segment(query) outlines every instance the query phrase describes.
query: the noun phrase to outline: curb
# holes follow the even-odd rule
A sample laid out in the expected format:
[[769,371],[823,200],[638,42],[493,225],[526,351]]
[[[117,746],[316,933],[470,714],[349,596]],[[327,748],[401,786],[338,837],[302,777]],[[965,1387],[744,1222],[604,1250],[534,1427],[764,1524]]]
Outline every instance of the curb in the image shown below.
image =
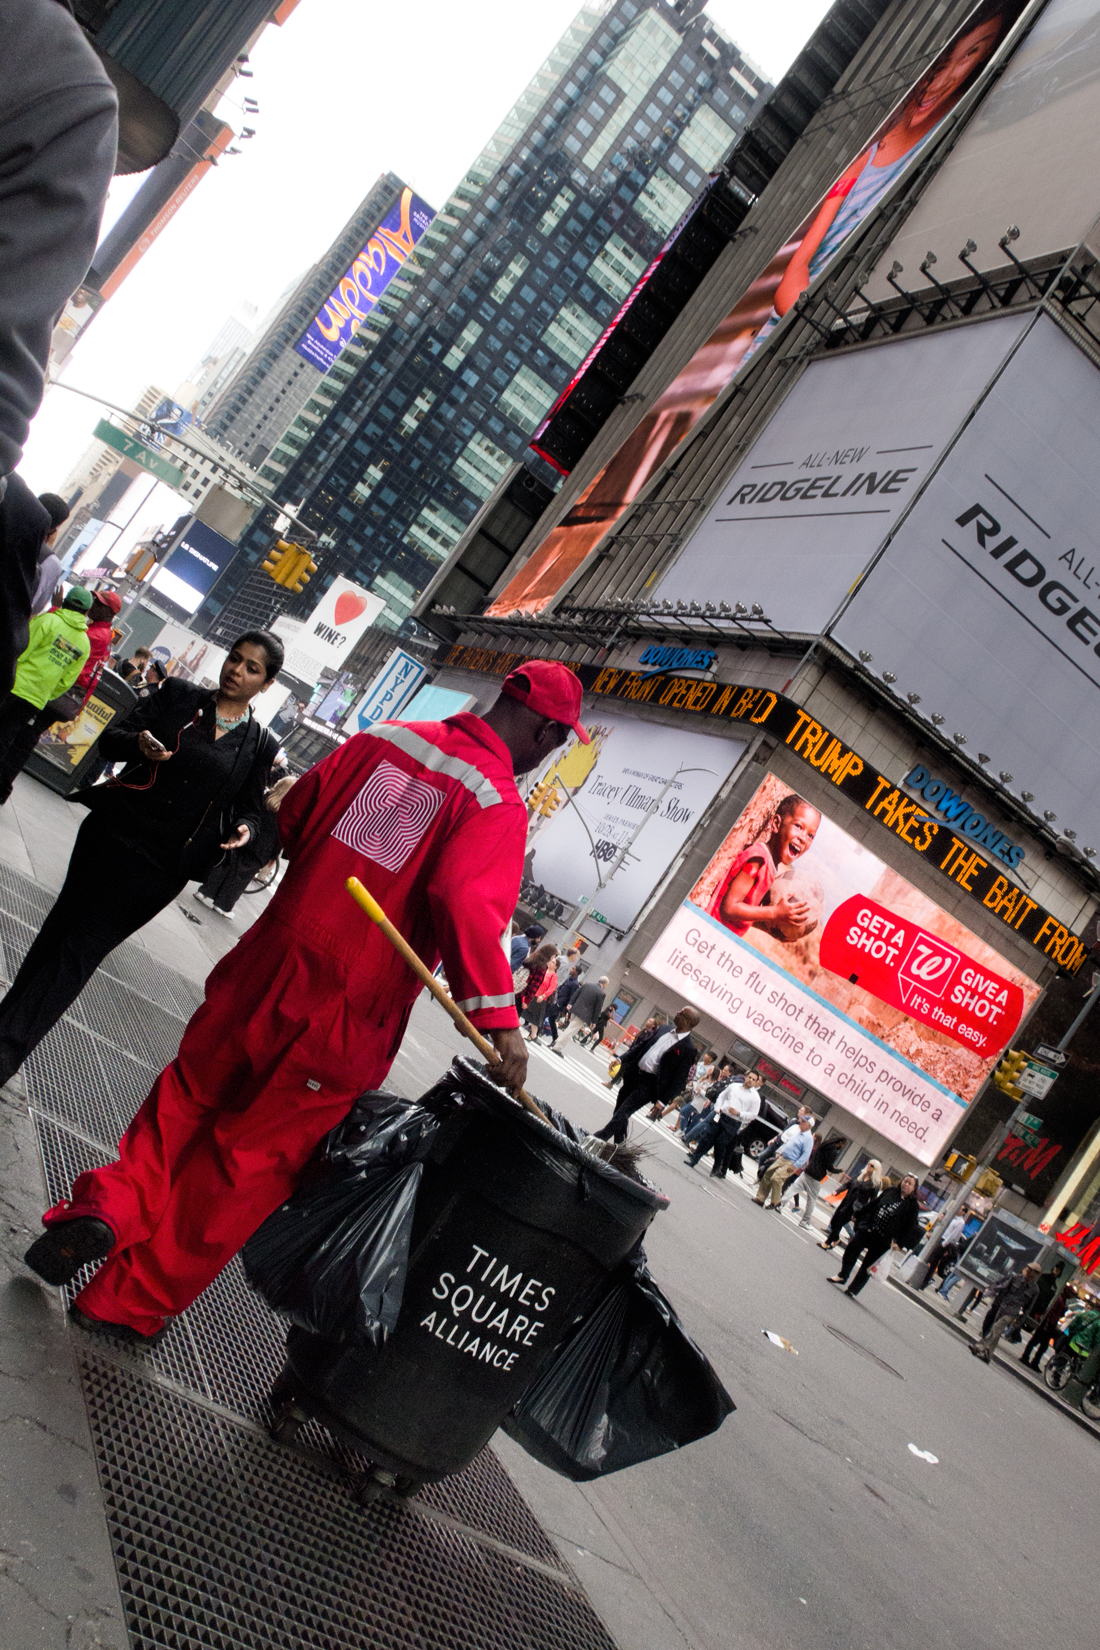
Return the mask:
[[[1016,1361],[1004,1358],[998,1353],[994,1353],[992,1364],[1005,1371],[1096,1439],[1100,1441],[1100,1426],[1093,1422],[1079,1410],[1066,1403],[1046,1386],[1042,1379],[1036,1380],[1024,1371]],[[971,1344],[975,1339],[958,1320],[946,1317],[931,1303],[923,1299],[920,1292],[897,1280],[891,1279],[889,1285],[934,1318],[945,1328],[967,1344]]]

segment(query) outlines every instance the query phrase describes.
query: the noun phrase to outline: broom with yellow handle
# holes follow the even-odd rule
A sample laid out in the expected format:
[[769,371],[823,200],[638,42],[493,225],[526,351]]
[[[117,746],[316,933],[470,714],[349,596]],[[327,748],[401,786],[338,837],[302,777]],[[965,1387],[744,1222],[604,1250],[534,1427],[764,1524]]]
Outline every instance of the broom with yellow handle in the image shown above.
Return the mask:
[[[429,991],[450,1016],[461,1033],[473,1043],[490,1066],[500,1064],[500,1057],[494,1047],[474,1026],[389,919],[380,905],[356,877],[350,877],[346,883],[347,891],[382,932]],[[544,1123],[553,1126],[536,1102],[521,1087],[511,1091],[517,1100]]]

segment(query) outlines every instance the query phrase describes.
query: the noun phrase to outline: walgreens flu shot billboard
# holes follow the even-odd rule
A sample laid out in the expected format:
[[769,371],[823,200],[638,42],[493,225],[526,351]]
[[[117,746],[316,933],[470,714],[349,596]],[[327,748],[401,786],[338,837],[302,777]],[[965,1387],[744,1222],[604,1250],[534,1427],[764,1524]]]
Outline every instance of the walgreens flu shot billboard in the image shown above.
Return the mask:
[[646,970],[922,1162],[933,1162],[1039,992],[1030,979],[775,776],[768,774],[644,962]]

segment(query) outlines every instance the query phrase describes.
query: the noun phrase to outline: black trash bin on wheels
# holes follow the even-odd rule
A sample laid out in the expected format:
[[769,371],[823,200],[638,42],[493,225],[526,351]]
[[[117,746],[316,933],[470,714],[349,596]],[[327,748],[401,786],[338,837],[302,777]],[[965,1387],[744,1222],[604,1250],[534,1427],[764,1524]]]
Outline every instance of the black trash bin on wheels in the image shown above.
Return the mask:
[[381,1345],[338,1343],[295,1326],[288,1333],[286,1365],[272,1393],[277,1412],[273,1435],[288,1440],[307,1418],[314,1418],[373,1462],[376,1472],[360,1486],[363,1501],[395,1482],[402,1491],[458,1472],[474,1458],[540,1372],[611,1273],[635,1247],[668,1198],[645,1183],[620,1173],[504,1096],[464,1061],[456,1060],[452,1073],[418,1103],[453,1111],[425,1165],[416,1200],[407,1272],[398,1323]]

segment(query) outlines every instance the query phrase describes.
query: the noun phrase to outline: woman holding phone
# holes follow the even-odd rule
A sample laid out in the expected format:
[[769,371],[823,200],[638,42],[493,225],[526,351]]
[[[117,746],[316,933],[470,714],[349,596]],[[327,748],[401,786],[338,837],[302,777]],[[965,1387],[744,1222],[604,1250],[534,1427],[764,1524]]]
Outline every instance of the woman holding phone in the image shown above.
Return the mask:
[[6,1082],[70,1006],[105,956],[175,899],[189,880],[204,878],[223,855],[243,847],[258,834],[265,787],[278,746],[274,737],[253,718],[251,701],[269,686],[284,662],[279,638],[261,630],[239,636],[223,665],[216,691],[173,677],[100,736],[99,749],[107,761],[127,764],[117,778],[72,794],[90,809],[74,844],[65,883],[0,1007],[0,1083]]

